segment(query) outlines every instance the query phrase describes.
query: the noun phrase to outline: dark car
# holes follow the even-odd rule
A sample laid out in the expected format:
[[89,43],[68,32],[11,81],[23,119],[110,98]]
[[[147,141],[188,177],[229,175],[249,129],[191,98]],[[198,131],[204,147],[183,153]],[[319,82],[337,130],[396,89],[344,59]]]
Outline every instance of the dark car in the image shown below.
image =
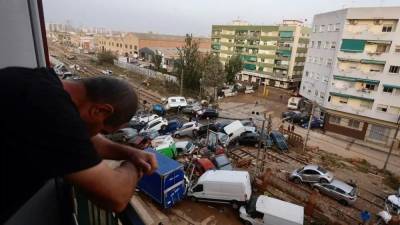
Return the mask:
[[209,123],[211,124],[201,126],[197,132],[196,131],[196,135],[200,137],[208,135],[207,134],[207,129],[212,130],[210,131],[218,132],[219,128],[219,126],[213,123]]
[[306,113],[298,111],[289,111],[282,113],[282,118],[287,121],[290,122],[297,124],[302,124],[308,121],[309,119],[309,115]]
[[[311,122],[311,126],[310,127],[311,129],[318,128],[322,128],[324,125],[324,121],[320,119],[314,117]],[[302,124],[301,123],[301,127],[302,127],[307,129],[309,124],[308,120],[307,122],[306,122]]]
[[135,121],[131,120],[128,124],[128,127],[135,129],[135,130],[139,131],[146,126],[146,123],[142,122]]
[[232,170],[233,168],[231,162],[228,157],[224,154],[220,154],[220,155],[215,156],[212,161],[217,168],[217,169],[222,170]]
[[282,112],[282,113],[281,117],[284,118],[292,118],[294,115],[298,115],[302,113],[299,111],[285,111],[287,112]]
[[178,120],[177,119],[173,119],[173,120],[168,121],[168,125],[163,129],[159,130],[159,132],[162,136],[163,135],[171,133],[175,133],[174,132],[182,127],[182,123]]
[[160,116],[164,116],[166,113],[166,111],[163,105],[159,104],[154,104],[152,107],[152,109],[153,113],[154,113]]
[[[252,132],[244,132],[239,136],[237,140],[240,145],[253,146],[258,147],[259,143],[262,144],[261,145],[260,147],[264,147],[270,148],[272,145],[272,140],[269,135],[268,135],[264,133],[261,135],[260,133]],[[261,143],[260,142],[260,138],[261,139]]]
[[210,119],[219,117],[217,116],[219,115],[217,110],[215,109],[211,109],[207,108],[209,109],[205,109],[197,111],[197,115],[198,115],[200,119],[204,119],[208,118]]
[[190,114],[190,115],[194,114],[198,111],[202,109],[202,106],[198,103],[196,104],[192,104],[185,107],[180,111],[185,114]]

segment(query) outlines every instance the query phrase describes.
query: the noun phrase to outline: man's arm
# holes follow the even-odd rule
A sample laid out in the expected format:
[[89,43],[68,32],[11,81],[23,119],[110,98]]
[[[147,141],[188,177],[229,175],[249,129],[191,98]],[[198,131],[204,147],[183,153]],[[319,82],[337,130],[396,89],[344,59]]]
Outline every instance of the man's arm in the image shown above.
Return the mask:
[[118,160],[128,160],[132,162],[136,166],[146,174],[150,174],[154,172],[158,167],[157,162],[154,155],[150,153],[129,146],[116,143],[106,138],[102,135],[99,134],[91,138],[91,140],[96,150],[101,157],[105,159]]
[[92,201],[101,207],[116,212],[120,212],[125,209],[133,194],[137,183],[141,177],[141,173],[133,164],[128,161],[123,162],[119,167],[112,169],[103,161],[101,163],[93,167],[64,176],[69,182],[76,185],[84,191]]

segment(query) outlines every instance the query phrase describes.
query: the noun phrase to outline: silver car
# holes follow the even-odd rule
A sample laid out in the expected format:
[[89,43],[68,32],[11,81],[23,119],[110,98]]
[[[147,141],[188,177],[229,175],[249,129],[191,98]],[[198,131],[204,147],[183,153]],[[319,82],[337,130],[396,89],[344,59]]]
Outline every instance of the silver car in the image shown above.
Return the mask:
[[328,183],[317,183],[313,184],[313,188],[317,189],[322,193],[336,200],[341,204],[346,206],[348,205],[352,205],[357,199],[357,188],[355,185],[353,186],[342,181],[333,178],[332,182]]
[[317,165],[307,165],[302,168],[294,170],[290,175],[289,179],[295,182],[296,183],[309,182],[330,183],[333,179],[333,173],[332,173],[321,167]]
[[194,122],[189,122],[182,125],[182,126],[179,130],[175,131],[174,136],[176,137],[180,137],[187,136],[191,137],[195,136],[201,125],[197,122],[193,121]]

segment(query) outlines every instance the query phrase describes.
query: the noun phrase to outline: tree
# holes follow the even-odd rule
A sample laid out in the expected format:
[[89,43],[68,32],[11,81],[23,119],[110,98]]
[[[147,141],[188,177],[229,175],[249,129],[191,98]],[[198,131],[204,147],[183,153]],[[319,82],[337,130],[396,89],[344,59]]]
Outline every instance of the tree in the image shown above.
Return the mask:
[[198,50],[200,45],[193,39],[192,35],[187,34],[185,40],[185,46],[181,47],[182,48],[177,48],[179,57],[174,66],[175,72],[180,81],[182,79],[183,86],[180,84],[182,91],[184,86],[187,89],[195,90],[199,90],[200,81],[201,75],[201,62],[200,55]]
[[226,78],[227,82],[231,84],[234,83],[235,76],[238,72],[242,71],[243,67],[243,63],[239,55],[233,55],[226,64],[225,66]]
[[216,89],[219,87],[223,86],[226,77],[225,76],[224,68],[222,63],[217,55],[209,54],[208,54],[204,57],[203,62],[203,72],[202,85],[206,87],[211,87],[213,90],[213,96],[215,100],[216,98]]
[[152,57],[152,61],[154,65],[156,71],[161,71],[162,67],[162,56],[158,54],[154,54]]
[[114,64],[114,60],[117,59],[115,55],[110,51],[104,51],[106,52],[101,52],[97,54],[97,63],[101,65],[106,64]]

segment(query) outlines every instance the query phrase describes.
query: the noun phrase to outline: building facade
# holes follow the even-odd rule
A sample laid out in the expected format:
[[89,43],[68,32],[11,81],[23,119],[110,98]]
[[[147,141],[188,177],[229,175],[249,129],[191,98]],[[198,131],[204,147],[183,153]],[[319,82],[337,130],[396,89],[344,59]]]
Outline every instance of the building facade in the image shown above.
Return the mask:
[[337,133],[385,146],[389,146],[392,142],[400,112],[400,30],[399,26],[400,12],[400,7],[379,7],[375,8],[352,8],[316,15],[314,18],[309,47],[300,90],[300,94],[318,105],[317,112],[325,115],[325,131]]
[[[122,35],[114,36],[97,36],[96,41],[97,51],[110,51],[114,52],[117,56],[134,57],[132,58],[140,57],[139,50],[143,48],[177,48],[181,47],[185,45],[185,36],[165,35],[161,34],[145,33],[127,33]],[[194,37],[193,39],[199,43],[199,49],[202,51],[208,51],[210,48],[210,38],[198,38]]]
[[233,25],[212,25],[212,33],[211,48],[212,52],[220,57],[222,63],[225,64],[233,55],[239,55],[244,63],[244,70],[238,75],[237,79],[243,81],[262,83],[272,86],[284,88],[297,88],[301,80],[308,46],[310,28],[304,26],[301,21],[291,20],[286,20],[280,25],[273,25],[269,26],[259,25],[250,25],[241,21],[234,21]]

